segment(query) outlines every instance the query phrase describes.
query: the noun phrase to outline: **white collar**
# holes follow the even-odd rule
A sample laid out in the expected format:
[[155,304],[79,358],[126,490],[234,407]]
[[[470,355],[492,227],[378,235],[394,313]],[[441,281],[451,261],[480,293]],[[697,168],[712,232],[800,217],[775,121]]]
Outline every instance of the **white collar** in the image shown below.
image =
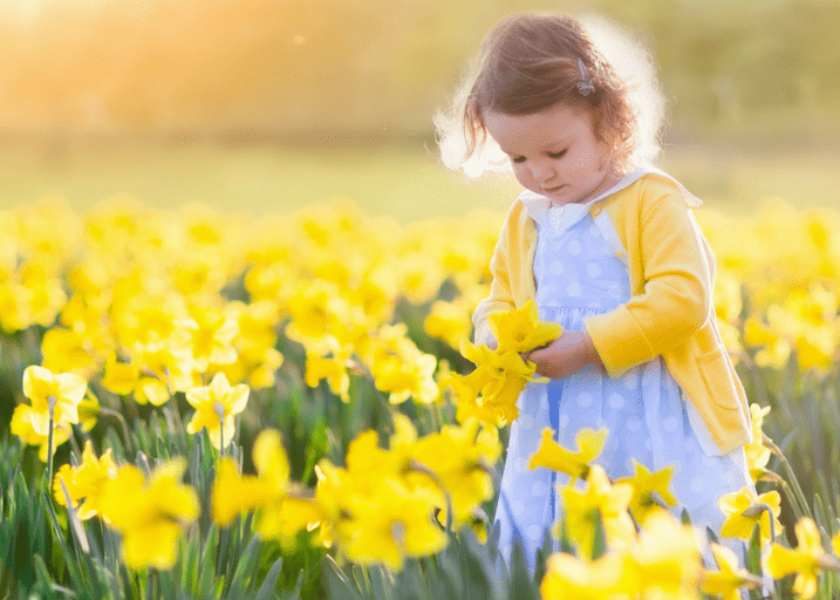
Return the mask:
[[[656,174],[668,178],[678,186],[685,196],[686,202],[691,206],[695,207],[701,205],[702,201],[688,191],[681,183],[665,172],[651,165],[645,165],[634,171],[626,174],[614,185],[594,198],[583,203],[572,203],[564,205],[564,212],[571,213],[573,221],[580,220],[589,210],[592,205],[631,185],[646,174]],[[518,197],[522,202],[532,219],[541,225],[547,221],[550,209],[554,207],[553,203],[548,197],[529,190],[524,190]]]

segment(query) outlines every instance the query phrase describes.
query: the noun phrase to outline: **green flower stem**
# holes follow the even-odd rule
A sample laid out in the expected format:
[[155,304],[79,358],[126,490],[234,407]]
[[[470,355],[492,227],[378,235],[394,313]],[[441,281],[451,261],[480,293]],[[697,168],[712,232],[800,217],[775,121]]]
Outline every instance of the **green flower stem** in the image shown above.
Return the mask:
[[787,487],[793,492],[792,496],[798,506],[800,516],[806,515],[813,520],[814,516],[794,471],[788,460],[781,450],[766,434],[761,442],[780,458],[790,482]]
[[76,458],[78,462],[74,466],[81,464],[82,458],[82,450],[79,446],[75,435],[71,434],[68,439],[69,442],[72,448],[71,456]]
[[222,416],[220,419],[220,459],[225,459],[225,450],[224,427],[224,419]]
[[224,406],[217,400],[213,406],[213,409],[219,418],[220,426],[220,459],[224,459],[225,455],[224,421],[225,413]]
[[[52,483],[53,458],[54,444],[54,420],[55,406],[57,402],[57,398],[51,395],[48,399],[49,413],[48,443],[47,462],[47,489],[48,491]],[[48,496],[52,497],[48,492]]]
[[100,415],[110,417],[115,419],[120,423],[125,444],[126,450],[130,450],[132,454],[134,450],[129,429],[128,428],[127,423],[123,415],[119,412],[108,408],[102,407],[100,410]]

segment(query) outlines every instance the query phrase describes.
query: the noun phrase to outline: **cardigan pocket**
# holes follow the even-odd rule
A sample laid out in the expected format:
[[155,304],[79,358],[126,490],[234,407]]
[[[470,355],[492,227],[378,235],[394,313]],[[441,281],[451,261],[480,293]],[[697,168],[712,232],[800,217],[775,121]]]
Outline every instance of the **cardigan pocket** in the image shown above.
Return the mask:
[[741,408],[740,401],[735,391],[737,387],[735,383],[726,352],[721,345],[709,352],[700,356],[696,359],[707,390],[715,404],[722,408],[729,410],[737,410]]

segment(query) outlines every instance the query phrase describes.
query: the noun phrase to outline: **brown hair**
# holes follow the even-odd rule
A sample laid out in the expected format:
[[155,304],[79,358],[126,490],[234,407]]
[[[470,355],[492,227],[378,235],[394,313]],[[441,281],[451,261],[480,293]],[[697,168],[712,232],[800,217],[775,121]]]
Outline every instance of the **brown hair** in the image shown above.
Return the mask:
[[628,99],[626,86],[616,75],[610,65],[601,55],[575,19],[557,15],[528,13],[509,16],[494,27],[484,41],[471,86],[461,104],[466,146],[465,162],[488,137],[482,118],[490,111],[510,115],[529,115],[560,104],[589,109],[592,114],[596,137],[610,146],[615,168],[621,172],[627,169],[635,144],[636,115]]

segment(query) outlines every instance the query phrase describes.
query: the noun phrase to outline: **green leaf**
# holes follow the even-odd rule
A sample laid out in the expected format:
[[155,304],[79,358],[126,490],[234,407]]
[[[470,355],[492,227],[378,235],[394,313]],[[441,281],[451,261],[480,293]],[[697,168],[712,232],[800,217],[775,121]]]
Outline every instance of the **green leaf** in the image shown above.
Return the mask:
[[248,587],[249,582],[254,578],[256,572],[256,568],[259,564],[260,550],[260,539],[254,535],[248,545],[238,558],[237,564],[232,576],[228,581],[229,596],[233,598],[243,597]]
[[344,572],[330,555],[326,555],[323,563],[323,572],[325,573],[327,594],[328,600],[365,600],[365,596],[357,590],[356,586],[353,582]]
[[265,577],[254,599],[255,600],[269,600],[271,597],[283,566],[283,559],[279,557],[272,565]]

